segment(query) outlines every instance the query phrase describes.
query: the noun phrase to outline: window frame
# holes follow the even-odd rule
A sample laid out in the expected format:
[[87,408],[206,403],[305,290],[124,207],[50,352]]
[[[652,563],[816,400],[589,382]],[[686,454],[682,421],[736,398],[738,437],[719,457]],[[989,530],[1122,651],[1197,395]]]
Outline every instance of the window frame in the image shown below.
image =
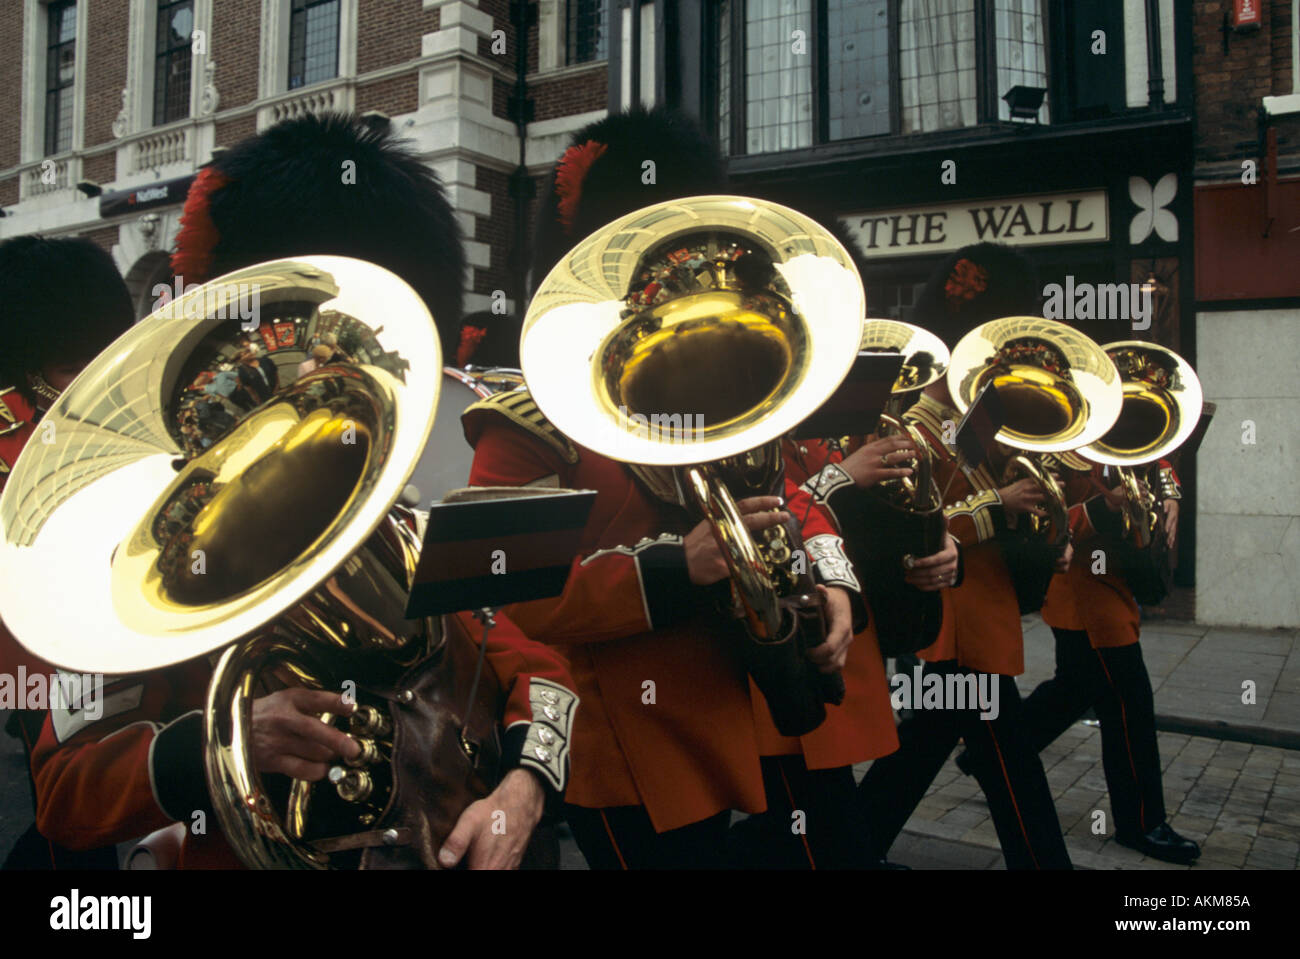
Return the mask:
[[[289,93],[313,86],[337,81],[344,76],[345,6],[345,0],[287,0],[286,49],[284,80],[284,90]],[[331,76],[310,82],[306,81],[308,57],[306,51],[306,37],[303,38],[303,82],[295,86],[293,82],[295,61],[294,52],[294,19],[299,16],[305,32],[308,10],[323,6],[328,3],[334,3],[336,11],[334,59],[334,71]],[[299,11],[294,10],[295,4],[301,2],[303,8]]]
[[[975,46],[976,121],[974,125],[906,134],[903,129],[899,43],[901,0],[886,0],[888,15],[890,130],[881,133],[835,139],[829,137],[828,35],[824,27],[828,21],[827,0],[812,0],[809,28],[812,81],[812,144],[804,149],[817,149],[894,137],[943,135],[988,125],[1019,123],[998,118],[1002,93],[993,88],[998,69],[996,58],[996,11],[992,0],[974,0]],[[787,151],[751,154],[745,151],[746,125],[744,111],[747,101],[745,6],[744,0],[731,0],[728,6],[731,38],[730,65],[730,117],[725,141],[719,128],[719,72],[721,31],[720,6],[712,9],[707,19],[708,41],[703,65],[707,75],[702,114],[714,136],[719,136],[724,154],[731,158],[765,156]],[[1047,125],[1061,122],[1056,101],[1057,52],[1051,40],[1055,0],[1039,0],[1043,27],[1043,52],[1051,119]]]
[[563,0],[562,7],[561,29],[563,34],[562,53],[560,67],[575,67],[588,66],[604,62],[608,63],[610,59],[611,23],[613,10],[611,0],[597,0],[598,6],[604,15],[600,37],[604,45],[603,56],[598,55],[585,60],[573,60],[570,52],[576,44],[573,27],[573,19],[580,14],[572,14],[575,5],[580,4],[584,0]]
[[[76,149],[76,119],[78,103],[78,78],[81,72],[78,41],[81,35],[81,26],[77,0],[52,0],[42,6],[44,25],[42,99],[43,103],[41,139],[43,156],[55,156]],[[71,113],[67,147],[60,148],[58,142],[57,102],[63,90],[71,90],[71,102],[69,106]],[[52,41],[54,12],[71,9],[74,31],[71,41]],[[70,44],[72,53],[73,75],[68,82],[51,87],[51,77],[56,74],[58,54]],[[55,112],[51,112],[51,99],[54,95]]]
[[[195,85],[197,60],[193,52],[193,33],[199,29],[199,0],[158,0],[153,6],[153,29],[151,61],[153,80],[148,114],[152,128],[192,118],[194,110],[193,96]],[[159,116],[159,82],[169,85],[170,77],[160,77],[160,66],[165,59],[170,67],[170,59],[180,48],[171,48],[164,52],[159,52],[159,28],[163,7],[176,8],[187,1],[190,5],[192,23],[191,36],[185,41],[190,67],[185,99],[185,115],[168,118],[165,116],[168,99],[165,91],[161,98],[163,117]]]

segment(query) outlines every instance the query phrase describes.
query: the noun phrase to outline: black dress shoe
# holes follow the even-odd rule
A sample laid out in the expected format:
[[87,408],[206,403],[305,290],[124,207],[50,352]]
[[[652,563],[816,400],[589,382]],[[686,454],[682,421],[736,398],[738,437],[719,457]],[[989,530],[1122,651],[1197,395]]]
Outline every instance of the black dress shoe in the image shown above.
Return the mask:
[[1178,834],[1165,822],[1143,835],[1116,835],[1116,841],[1122,845],[1163,861],[1180,864],[1192,864],[1200,855],[1200,849],[1197,843]]

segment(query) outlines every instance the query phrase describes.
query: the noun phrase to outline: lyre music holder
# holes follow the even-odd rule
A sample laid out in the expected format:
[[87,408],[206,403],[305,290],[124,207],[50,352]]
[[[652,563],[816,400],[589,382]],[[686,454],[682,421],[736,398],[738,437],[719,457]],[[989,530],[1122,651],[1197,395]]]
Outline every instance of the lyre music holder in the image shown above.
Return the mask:
[[820,439],[830,437],[865,435],[873,432],[888,401],[904,361],[904,355],[863,351],[858,353],[848,374],[830,398],[794,429],[794,439]]
[[507,604],[555,596],[563,591],[572,560],[579,550],[581,534],[596,497],[595,491],[547,490],[523,488],[477,488],[452,492],[444,501],[431,507],[406,613],[408,618],[440,615],[459,611],[498,608]]

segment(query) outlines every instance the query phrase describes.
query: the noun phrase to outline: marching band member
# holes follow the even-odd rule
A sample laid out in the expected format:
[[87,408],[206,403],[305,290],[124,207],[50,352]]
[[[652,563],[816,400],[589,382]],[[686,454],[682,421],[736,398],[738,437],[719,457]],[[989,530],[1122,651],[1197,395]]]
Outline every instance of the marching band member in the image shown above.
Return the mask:
[[[388,131],[375,131],[351,116],[306,117],[285,122],[233,147],[201,172],[187,199],[172,268],[189,284],[268,259],[327,252],[370,260],[395,272],[420,294],[452,346],[459,326],[463,256],[459,231],[438,179]],[[177,821],[187,826],[212,817],[201,746],[201,712],[212,667],[204,658],[144,674],[111,678],[99,718],[92,719],[85,710],[55,711],[46,723],[32,759],[38,794],[38,823],[54,838],[76,849],[124,841]],[[577,700],[567,666],[554,650],[528,639],[502,615],[486,642],[486,660],[502,687],[503,778],[490,796],[467,807],[437,856],[444,867],[464,861],[473,869],[517,866],[545,807],[557,808],[567,782],[567,751],[524,749],[532,740],[568,742]],[[317,718],[322,711],[348,715],[353,709],[339,693],[291,688],[254,700],[252,753],[258,770],[315,781],[325,777],[330,761],[355,757],[361,749],[354,739]],[[239,865],[216,828],[199,835],[190,827],[180,861],[182,867]],[[506,822],[528,824],[499,836],[493,832],[493,811],[506,811]],[[472,637],[479,632],[463,613],[459,618]],[[339,174],[352,162],[354,183]]]
[[[729,595],[728,571],[709,524],[690,520],[674,494],[636,467],[625,466],[572,441],[546,419],[526,391],[513,391],[476,403],[465,414],[466,435],[476,448],[471,485],[550,485],[597,490],[598,498],[562,597],[510,606],[508,611],[532,637],[555,644],[568,655],[584,704],[584,719],[576,733],[567,818],[591,868],[721,867],[727,864],[727,832],[731,809],[759,813],[767,804],[749,682],[741,665],[719,637],[719,603]],[[722,191],[721,164],[712,147],[688,119],[661,109],[610,116],[575,135],[556,170],[539,225],[533,280],[536,284],[564,250],[623,213],[672,198]],[[808,655],[826,672],[842,668],[852,640],[849,593],[856,585],[829,520],[787,476],[784,497],[753,497],[737,503],[750,530],[761,530],[794,516],[820,560],[813,564],[828,596],[828,639]],[[655,161],[657,174],[653,185],[641,179],[645,160]]]
[[[134,318],[130,295],[110,255],[89,240],[68,238],[49,239],[23,235],[0,243],[0,330],[4,338],[0,348],[0,490],[23,447],[36,435],[43,414],[92,358],[130,327]],[[45,838],[34,826],[16,843],[5,868],[117,868],[116,852],[111,848],[74,851]],[[29,676],[56,674],[56,670],[23,649],[0,622],[0,672],[13,676],[22,665]],[[44,710],[16,709],[6,729],[22,739],[29,760],[46,714]]]
[[[982,715],[979,705],[946,703],[940,709],[920,708],[899,728],[900,750],[874,763],[858,788],[881,856],[886,852],[959,740],[963,738],[987,800],[1008,869],[1070,868],[1070,862],[1041,761],[1023,730],[1020,699],[1013,677],[1023,672],[1023,640],[1016,592],[995,537],[1010,515],[1040,513],[1041,492],[1025,479],[999,489],[987,464],[975,470],[960,469],[952,439],[958,415],[943,379],[927,388],[906,416],[927,441],[935,460],[935,479],[944,496],[944,508],[949,530],[962,545],[962,578],[944,592],[943,624],[937,641],[918,655],[925,661],[924,675],[938,677],[952,688],[960,681],[996,692],[996,715]],[[916,320],[952,347],[967,330],[996,317],[1037,312],[1030,264],[1007,248],[988,243],[962,249],[948,259],[931,278],[918,302]]]
[[[828,706],[826,722],[803,737],[783,737],[776,729],[760,691],[751,683],[769,809],[731,827],[738,865],[746,867],[813,868],[875,868],[892,866],[878,855],[869,835],[871,827],[855,798],[853,765],[890,754],[899,747],[873,610],[866,608],[866,626],[858,631],[843,672],[847,692],[842,705]],[[852,558],[863,545],[852,541],[853,529],[846,529],[845,518],[853,513],[853,504],[845,501],[882,480],[911,475],[911,469],[893,464],[904,462],[912,449],[906,438],[889,438],[862,444],[846,457],[832,452],[826,442],[785,442],[787,474],[834,520]],[[936,590],[956,576],[959,551],[950,537],[941,553],[919,559],[906,575],[907,581],[921,590]],[[798,811],[806,814],[800,831],[793,829],[791,819]]]
[[[1025,701],[1022,716],[1032,746],[1041,751],[1092,707],[1100,723],[1103,765],[1114,819],[1115,841],[1155,858],[1185,865],[1199,858],[1199,845],[1174,831],[1166,818],[1151,684],[1139,643],[1141,615],[1131,589],[1117,569],[1094,573],[1095,549],[1118,531],[1117,512],[1124,498],[1123,487],[1108,488],[1103,479],[1103,467],[1078,462],[1090,470],[1074,474],[1066,492],[1077,502],[1070,510],[1075,556],[1066,572],[1053,577],[1041,614],[1052,630],[1056,645],[1056,676],[1041,683]],[[1159,463],[1163,495],[1163,523],[1155,535],[1163,535],[1172,552],[1176,537],[1180,494],[1176,476],[1167,460]]]

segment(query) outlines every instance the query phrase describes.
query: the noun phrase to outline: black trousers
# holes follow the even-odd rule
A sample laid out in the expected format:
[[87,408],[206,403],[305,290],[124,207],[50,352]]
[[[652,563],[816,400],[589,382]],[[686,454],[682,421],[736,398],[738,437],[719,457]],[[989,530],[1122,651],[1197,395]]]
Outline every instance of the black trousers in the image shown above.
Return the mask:
[[1023,704],[1025,729],[1035,749],[1041,751],[1092,707],[1100,723],[1103,764],[1117,834],[1132,836],[1144,834],[1165,822],[1162,779],[1155,724],[1153,692],[1139,644],[1093,650],[1086,632],[1053,628],[1056,648],[1056,676],[1040,684]]
[[726,850],[730,811],[724,811],[702,821],[662,833],[656,832],[643,806],[608,807],[601,809],[592,809],[565,804],[565,814],[575,839],[591,870],[666,869],[723,869],[728,865]]
[[950,662],[925,664],[923,676],[975,676],[977,681],[997,683],[998,715],[994,719],[981,720],[979,708],[921,708],[899,727],[900,750],[874,762],[858,788],[858,797],[870,826],[876,856],[883,858],[958,742],[964,738],[973,770],[984,792],[1008,869],[1065,869],[1072,868],[1051,794],[1038,754],[1024,733],[1019,693],[1012,677],[976,673]]
[[731,865],[739,869],[867,869],[875,865],[867,824],[857,800],[852,767],[846,766],[821,770],[808,770],[802,755],[766,757],[761,760],[768,807],[767,812],[750,816],[732,826],[729,835]]

